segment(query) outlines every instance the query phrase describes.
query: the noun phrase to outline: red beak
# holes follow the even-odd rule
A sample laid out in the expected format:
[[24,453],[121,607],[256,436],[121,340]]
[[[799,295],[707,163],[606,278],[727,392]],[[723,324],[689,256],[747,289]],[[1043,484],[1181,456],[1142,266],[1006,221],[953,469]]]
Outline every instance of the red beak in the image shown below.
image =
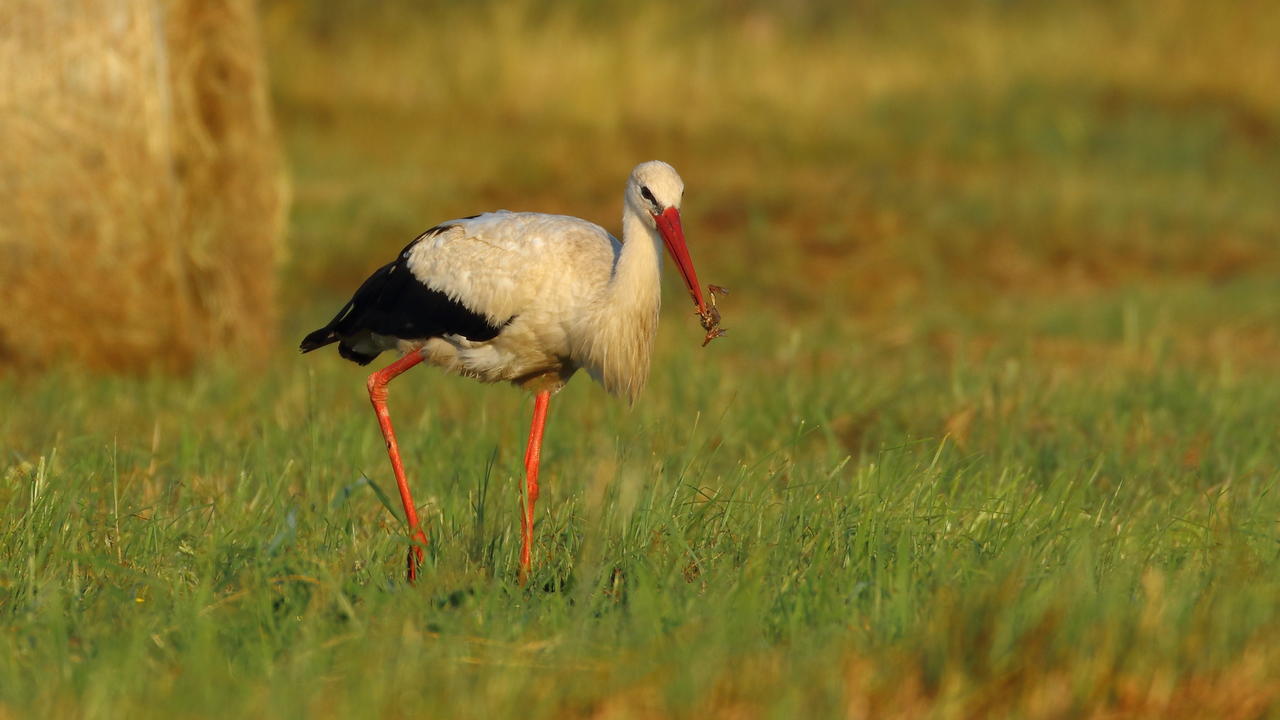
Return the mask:
[[697,305],[699,313],[706,313],[707,309],[690,255],[684,238],[679,211],[673,206],[654,217],[658,229],[662,235],[667,248],[674,260],[693,299]]

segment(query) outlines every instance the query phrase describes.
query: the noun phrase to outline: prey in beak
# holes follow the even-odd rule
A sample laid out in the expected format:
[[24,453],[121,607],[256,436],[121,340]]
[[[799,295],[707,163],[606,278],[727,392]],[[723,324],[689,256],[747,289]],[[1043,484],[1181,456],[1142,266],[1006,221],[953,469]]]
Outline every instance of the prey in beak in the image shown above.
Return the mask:
[[709,307],[704,298],[684,236],[679,211],[674,207],[669,207],[660,213],[653,214],[656,225],[670,254],[673,258],[691,296],[697,307],[702,326],[708,332],[703,343],[704,347],[712,340],[725,334],[724,330],[719,328],[720,316],[715,299],[717,294],[727,294],[727,290],[718,286],[707,286],[712,300]]

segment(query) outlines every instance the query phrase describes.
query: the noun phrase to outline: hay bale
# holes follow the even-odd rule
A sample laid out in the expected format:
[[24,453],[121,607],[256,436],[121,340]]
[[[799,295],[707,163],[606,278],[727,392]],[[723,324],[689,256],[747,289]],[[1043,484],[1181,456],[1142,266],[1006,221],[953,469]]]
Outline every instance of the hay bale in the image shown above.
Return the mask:
[[105,370],[187,369],[199,358],[223,349],[252,357],[268,348],[276,330],[275,282],[287,192],[268,102],[265,70],[253,0],[6,0],[0,16],[0,120],[0,367],[37,368],[62,360]]

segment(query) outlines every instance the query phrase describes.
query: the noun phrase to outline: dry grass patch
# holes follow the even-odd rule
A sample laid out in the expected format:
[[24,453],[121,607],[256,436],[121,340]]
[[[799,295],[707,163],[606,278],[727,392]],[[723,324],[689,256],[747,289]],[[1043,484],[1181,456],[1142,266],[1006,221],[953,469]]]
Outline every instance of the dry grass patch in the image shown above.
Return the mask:
[[0,282],[7,311],[0,318],[0,366],[38,367],[60,358],[91,367],[116,370],[185,369],[207,352],[225,349],[256,356],[275,331],[275,276],[287,193],[266,96],[266,80],[252,1],[245,0],[156,2],[136,0],[109,3],[15,0],[0,15],[0,131]]

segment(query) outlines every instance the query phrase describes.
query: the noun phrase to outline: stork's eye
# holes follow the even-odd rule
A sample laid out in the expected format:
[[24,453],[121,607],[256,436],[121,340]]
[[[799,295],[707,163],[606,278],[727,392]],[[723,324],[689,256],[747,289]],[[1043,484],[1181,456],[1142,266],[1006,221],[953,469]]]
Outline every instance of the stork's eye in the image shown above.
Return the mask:
[[642,187],[641,192],[642,197],[647,201],[652,204],[656,207],[658,204],[654,196],[650,190],[646,187]]

